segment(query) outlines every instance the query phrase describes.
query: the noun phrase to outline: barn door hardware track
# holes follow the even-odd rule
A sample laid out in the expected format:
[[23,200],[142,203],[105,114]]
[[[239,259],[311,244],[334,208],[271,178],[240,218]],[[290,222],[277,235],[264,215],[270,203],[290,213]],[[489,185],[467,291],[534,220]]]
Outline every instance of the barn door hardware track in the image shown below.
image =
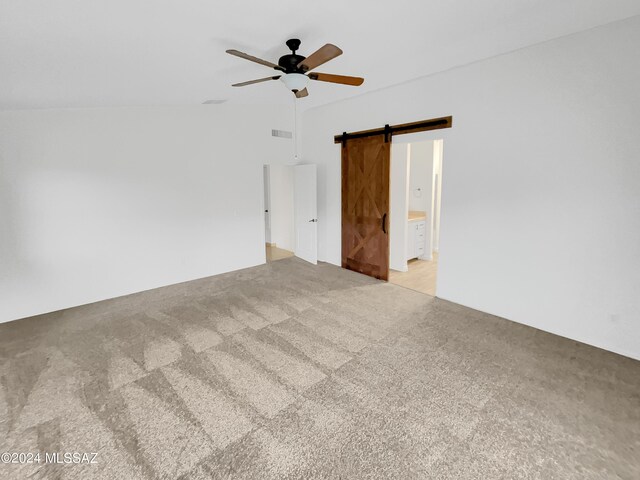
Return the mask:
[[385,142],[390,141],[393,135],[407,134],[431,130],[450,128],[452,127],[452,116],[437,118],[409,123],[390,126],[388,124],[381,128],[349,133],[345,132],[339,135],[334,136],[334,143],[344,143],[350,139],[362,138],[377,135],[385,135]]

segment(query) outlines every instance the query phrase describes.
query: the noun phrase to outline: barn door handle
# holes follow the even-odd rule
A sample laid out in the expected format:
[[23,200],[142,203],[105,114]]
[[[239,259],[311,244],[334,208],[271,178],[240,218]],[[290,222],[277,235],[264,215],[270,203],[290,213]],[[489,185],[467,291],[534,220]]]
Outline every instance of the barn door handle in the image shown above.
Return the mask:
[[387,234],[386,227],[386,221],[387,213],[385,213],[382,218],[382,227],[383,233]]

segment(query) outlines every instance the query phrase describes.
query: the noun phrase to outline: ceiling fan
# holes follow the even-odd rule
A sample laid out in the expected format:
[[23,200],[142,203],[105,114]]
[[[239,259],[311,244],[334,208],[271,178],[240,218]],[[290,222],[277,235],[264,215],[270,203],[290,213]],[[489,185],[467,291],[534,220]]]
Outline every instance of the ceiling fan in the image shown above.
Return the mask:
[[226,53],[258,63],[282,72],[283,74],[234,84],[233,87],[240,87],[262,82],[280,79],[286,86],[290,90],[299,98],[308,96],[307,86],[309,79],[319,81],[356,86],[361,85],[364,81],[362,77],[357,77],[311,72],[315,68],[344,53],[341,49],[332,44],[326,44],[308,57],[297,55],[296,52],[299,48],[301,43],[300,39],[289,39],[285,43],[292,53],[280,57],[277,64],[261,59],[233,49],[226,50]]

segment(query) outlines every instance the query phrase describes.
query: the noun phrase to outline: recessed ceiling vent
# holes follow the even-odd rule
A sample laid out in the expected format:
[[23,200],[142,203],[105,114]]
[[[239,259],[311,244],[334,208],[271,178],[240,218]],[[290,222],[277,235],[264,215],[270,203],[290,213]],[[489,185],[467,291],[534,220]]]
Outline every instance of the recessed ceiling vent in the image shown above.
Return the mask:
[[292,132],[288,131],[287,131],[272,129],[272,136],[275,137],[291,139],[292,137]]

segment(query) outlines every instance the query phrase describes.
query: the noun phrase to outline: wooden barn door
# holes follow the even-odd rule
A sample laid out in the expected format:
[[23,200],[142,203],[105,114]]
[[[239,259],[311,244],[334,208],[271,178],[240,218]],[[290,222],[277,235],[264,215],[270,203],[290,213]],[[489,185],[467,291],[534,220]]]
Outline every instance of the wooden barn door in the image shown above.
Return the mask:
[[390,175],[390,141],[385,141],[385,135],[377,135],[368,137],[349,139],[343,142],[342,151],[342,267],[384,280],[388,280],[389,260],[389,236],[388,232],[390,199],[389,195]]

